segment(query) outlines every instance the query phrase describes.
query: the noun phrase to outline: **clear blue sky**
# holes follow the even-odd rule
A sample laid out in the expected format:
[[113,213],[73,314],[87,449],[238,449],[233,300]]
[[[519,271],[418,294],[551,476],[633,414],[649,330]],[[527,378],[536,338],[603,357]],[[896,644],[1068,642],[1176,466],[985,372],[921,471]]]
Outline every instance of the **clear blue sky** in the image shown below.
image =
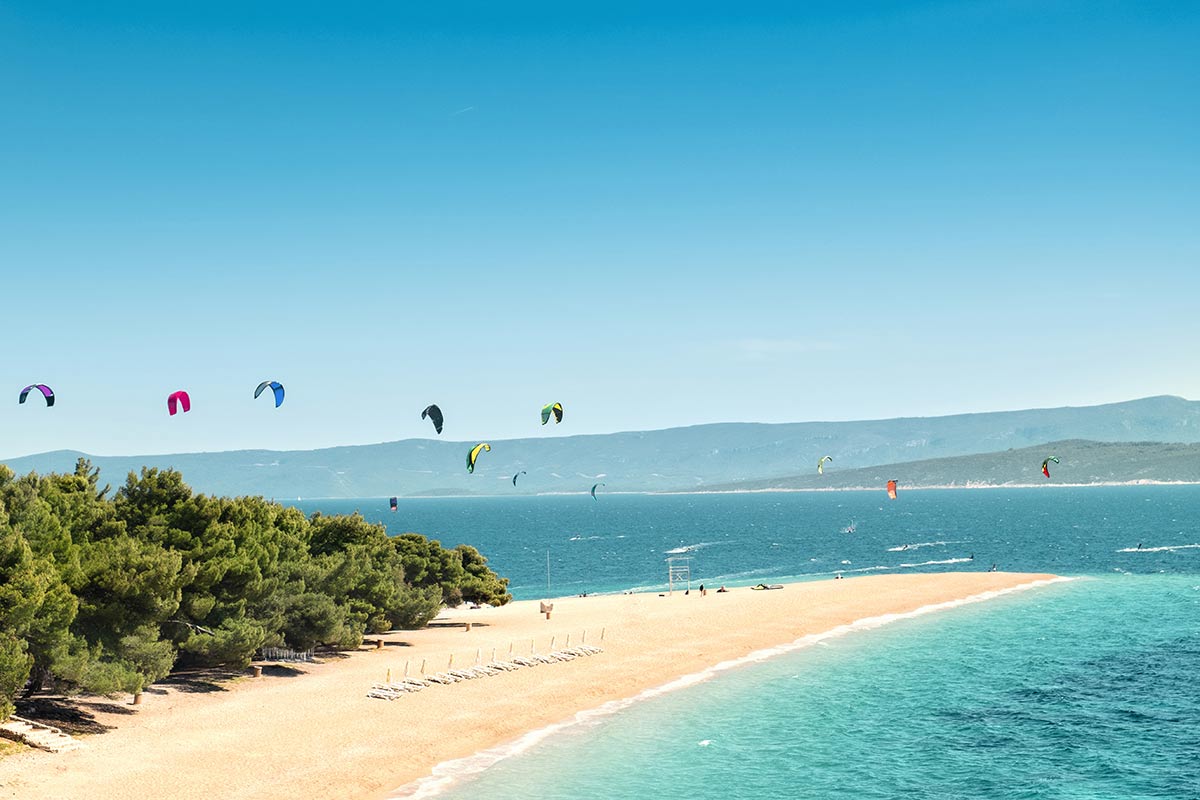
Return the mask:
[[[1200,6],[1173,2],[966,2],[648,3],[68,3],[0,1],[0,283],[7,319],[0,410],[0,458],[66,447],[101,454],[331,446],[431,435],[418,412],[432,401],[447,411],[447,439],[483,439],[640,429],[717,421],[849,419],[1098,403],[1160,393],[1200,396]],[[54,410],[15,404],[20,387],[45,381],[60,397]],[[258,381],[276,378],[289,390],[281,410],[250,396]],[[168,418],[164,397],[179,387],[192,393],[193,412]],[[537,410],[554,399],[568,408],[564,425],[541,429]]]

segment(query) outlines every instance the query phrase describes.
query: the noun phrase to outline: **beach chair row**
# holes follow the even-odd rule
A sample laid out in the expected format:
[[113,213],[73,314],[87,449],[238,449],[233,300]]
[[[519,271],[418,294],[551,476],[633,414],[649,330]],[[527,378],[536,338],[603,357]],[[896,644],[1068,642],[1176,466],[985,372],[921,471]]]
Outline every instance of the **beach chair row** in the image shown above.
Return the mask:
[[373,684],[366,696],[373,698],[393,700],[412,692],[416,692],[435,684],[445,685],[473,679],[488,677],[522,668],[573,660],[580,657],[594,655],[602,652],[602,648],[589,645],[581,645],[554,651],[547,654],[534,654],[512,657],[507,661],[495,660],[486,664],[459,669],[450,669],[439,673],[421,676],[417,678],[407,677],[395,682]]

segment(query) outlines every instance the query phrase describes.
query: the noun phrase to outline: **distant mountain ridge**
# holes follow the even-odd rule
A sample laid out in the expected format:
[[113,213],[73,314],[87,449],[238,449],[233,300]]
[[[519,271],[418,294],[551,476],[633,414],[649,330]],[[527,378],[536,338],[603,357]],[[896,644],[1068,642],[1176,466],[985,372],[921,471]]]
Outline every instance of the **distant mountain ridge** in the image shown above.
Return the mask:
[[[355,497],[518,494],[586,491],[596,480],[605,482],[607,491],[683,491],[776,480],[815,472],[818,457],[832,455],[828,476],[855,469],[986,453],[1059,441],[1200,443],[1200,402],[1167,395],[1105,405],[981,413],[938,417],[841,422],[766,423],[721,423],[651,431],[491,441],[493,451],[481,455],[475,475],[465,473],[465,454],[473,442],[420,439],[302,451],[249,450],[140,456],[90,456],[74,451],[59,451],[5,460],[16,473],[72,470],[77,457],[89,457],[105,480],[119,485],[127,473],[146,466],[177,468],[198,492],[227,495],[261,494],[267,497]],[[526,470],[514,488],[511,475]]]
[[[798,490],[876,488],[882,492],[888,480],[896,479],[902,488],[943,487],[1055,485],[1151,482],[1177,482],[1200,483],[1200,444],[1148,442],[1101,442],[1082,440],[1065,440],[1036,446],[990,453],[932,459],[846,470],[826,469],[825,474],[810,473],[760,481],[738,482],[710,487],[711,491]],[[1042,462],[1051,456],[1059,457],[1059,463],[1050,462],[1048,479],[1041,471]]]

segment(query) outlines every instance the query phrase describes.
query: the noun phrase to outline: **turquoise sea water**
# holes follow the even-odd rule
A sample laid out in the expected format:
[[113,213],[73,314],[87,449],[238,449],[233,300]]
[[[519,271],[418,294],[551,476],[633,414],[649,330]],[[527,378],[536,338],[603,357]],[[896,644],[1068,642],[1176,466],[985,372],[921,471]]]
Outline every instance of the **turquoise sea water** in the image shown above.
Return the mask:
[[[454,542],[477,543],[523,598],[545,595],[545,550],[552,551],[552,594],[654,587],[661,582],[667,551],[688,547],[695,572],[706,581],[736,584],[864,570],[870,572],[988,569],[1056,572],[1074,579],[849,633],[768,660],[719,672],[693,687],[668,692],[571,725],[472,776],[436,789],[447,800],[501,794],[548,798],[777,798],[1200,798],[1200,488],[1196,487],[1125,487],[1114,488],[908,492],[894,503],[867,493],[645,497],[572,498],[407,501],[403,525]],[[382,500],[377,517],[397,529]],[[324,512],[353,510],[325,504]]]
[[454,800],[512,793],[541,798],[786,798],[1192,798],[1200,796],[1200,581],[1190,576],[1117,576],[1059,584],[854,633],[768,661],[721,673],[701,685],[636,703],[618,713],[568,728],[519,756],[502,760],[470,781],[458,782],[441,796]]

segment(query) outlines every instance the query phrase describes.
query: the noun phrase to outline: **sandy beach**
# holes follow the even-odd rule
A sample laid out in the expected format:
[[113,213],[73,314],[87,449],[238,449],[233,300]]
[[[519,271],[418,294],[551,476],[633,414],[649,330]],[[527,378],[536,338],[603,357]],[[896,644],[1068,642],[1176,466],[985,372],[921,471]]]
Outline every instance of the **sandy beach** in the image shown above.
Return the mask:
[[[28,751],[0,759],[0,797],[112,800],[128,798],[264,798],[302,787],[306,797],[383,798],[412,781],[428,776],[436,765],[517,739],[523,734],[727,661],[870,617],[900,613],[1053,578],[1044,574],[979,573],[874,576],[789,584],[777,592],[737,588],[726,593],[646,594],[556,599],[550,620],[538,612],[538,601],[517,602],[503,608],[447,611],[425,630],[385,635],[383,649],[367,649],[258,678],[240,678],[207,693],[152,686],[136,708],[126,700],[94,704],[96,721],[112,729],[84,738],[85,748],[60,754]],[[372,683],[402,676],[407,662],[411,674],[444,670],[453,656],[456,668],[510,653],[542,652],[581,641],[586,630],[587,642],[604,647],[598,655],[427,689],[389,701],[368,698]]]

